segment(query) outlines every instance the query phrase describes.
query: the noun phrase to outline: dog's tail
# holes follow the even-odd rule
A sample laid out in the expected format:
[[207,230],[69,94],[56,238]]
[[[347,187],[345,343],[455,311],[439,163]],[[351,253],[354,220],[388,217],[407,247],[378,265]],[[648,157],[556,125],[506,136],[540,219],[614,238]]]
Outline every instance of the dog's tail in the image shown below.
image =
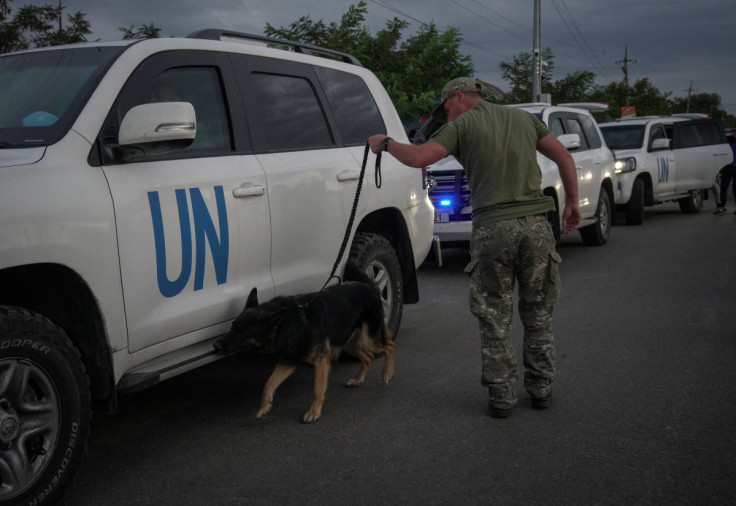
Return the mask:
[[367,274],[351,261],[347,261],[345,267],[343,275],[343,281],[353,281],[373,285],[374,283]]

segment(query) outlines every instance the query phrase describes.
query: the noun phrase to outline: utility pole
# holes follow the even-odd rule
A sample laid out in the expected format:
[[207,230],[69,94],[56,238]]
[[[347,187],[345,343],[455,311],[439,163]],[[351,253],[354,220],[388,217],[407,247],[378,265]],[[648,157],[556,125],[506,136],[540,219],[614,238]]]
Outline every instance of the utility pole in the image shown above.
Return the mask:
[[630,105],[629,89],[628,68],[628,62],[636,63],[636,60],[632,60],[628,58],[628,45],[625,45],[625,56],[623,60],[616,61],[615,63],[619,64],[623,63],[622,71],[624,72],[624,82],[626,89],[626,106]]
[[533,58],[533,72],[532,95],[532,102],[537,102],[541,101],[541,55],[540,50],[541,28],[541,8],[540,4],[541,0],[534,0],[534,17]]
[[689,113],[690,103],[691,95],[693,91],[694,91],[692,87],[693,81],[691,81],[689,88],[686,90],[688,94],[687,97],[686,113]]

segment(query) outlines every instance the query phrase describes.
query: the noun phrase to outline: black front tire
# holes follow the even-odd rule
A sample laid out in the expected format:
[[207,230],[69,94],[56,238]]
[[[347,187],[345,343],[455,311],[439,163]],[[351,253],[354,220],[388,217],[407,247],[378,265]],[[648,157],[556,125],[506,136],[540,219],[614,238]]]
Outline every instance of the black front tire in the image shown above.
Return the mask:
[[581,238],[586,245],[599,246],[606,244],[610,235],[613,213],[611,204],[608,193],[604,188],[601,188],[595,215],[596,223],[580,229]]
[[401,267],[395,250],[386,238],[374,233],[357,233],[354,238],[349,256],[349,260],[362,271],[366,273],[370,279],[374,281],[380,290],[384,309],[384,315],[387,327],[395,337],[399,330],[403,309],[403,297],[404,291]]
[[629,201],[626,206],[626,225],[641,225],[644,219],[645,193],[644,183],[642,179],[636,179],[632,187],[632,192]]
[[89,432],[91,415],[89,381],[79,354],[63,330],[42,316],[19,308],[0,305],[0,504],[52,504],[61,497],[80,464]]

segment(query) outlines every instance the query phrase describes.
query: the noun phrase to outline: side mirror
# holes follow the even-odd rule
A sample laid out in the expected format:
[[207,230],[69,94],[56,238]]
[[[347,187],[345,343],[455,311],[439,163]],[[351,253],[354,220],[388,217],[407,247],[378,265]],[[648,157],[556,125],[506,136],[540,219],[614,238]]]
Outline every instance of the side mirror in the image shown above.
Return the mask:
[[124,148],[132,148],[140,155],[153,155],[188,147],[194,141],[196,134],[196,115],[193,105],[187,102],[161,102],[138,105],[130,109],[121,122],[118,138],[120,146]]
[[669,149],[670,147],[670,140],[666,138],[658,138],[660,139],[655,139],[652,143],[651,147],[651,151]]
[[566,149],[570,150],[579,149],[581,144],[579,134],[563,134],[558,137],[558,139]]

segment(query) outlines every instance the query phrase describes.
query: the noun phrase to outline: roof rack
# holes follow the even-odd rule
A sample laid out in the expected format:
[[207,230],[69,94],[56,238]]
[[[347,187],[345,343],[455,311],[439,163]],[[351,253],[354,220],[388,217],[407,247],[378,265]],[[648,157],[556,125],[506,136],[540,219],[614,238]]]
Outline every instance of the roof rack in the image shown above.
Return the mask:
[[664,121],[669,120],[679,121],[703,119],[707,119],[710,117],[706,114],[694,113],[675,113],[677,114],[665,115],[657,115],[637,116],[633,115],[615,119],[615,121],[626,121],[643,120],[660,119]]
[[587,110],[593,112],[607,111],[609,108],[609,104],[605,103],[597,102],[576,102],[572,103],[561,103],[557,106],[566,107],[577,108]]
[[671,114],[671,116],[680,118],[693,119],[708,119],[711,117],[709,114],[703,113],[673,113],[675,114]]
[[526,103],[508,104],[512,107],[524,107],[543,106],[549,106],[553,105],[549,102],[529,102],[531,103]]
[[205,29],[188,34],[187,38],[191,38],[243,43],[247,43],[272,47],[284,47],[291,51],[304,54],[327,57],[355,65],[362,66],[361,62],[356,58],[348,54],[334,50],[320,47],[309,44],[274,38],[261,35],[244,33],[233,31],[217,29]]

